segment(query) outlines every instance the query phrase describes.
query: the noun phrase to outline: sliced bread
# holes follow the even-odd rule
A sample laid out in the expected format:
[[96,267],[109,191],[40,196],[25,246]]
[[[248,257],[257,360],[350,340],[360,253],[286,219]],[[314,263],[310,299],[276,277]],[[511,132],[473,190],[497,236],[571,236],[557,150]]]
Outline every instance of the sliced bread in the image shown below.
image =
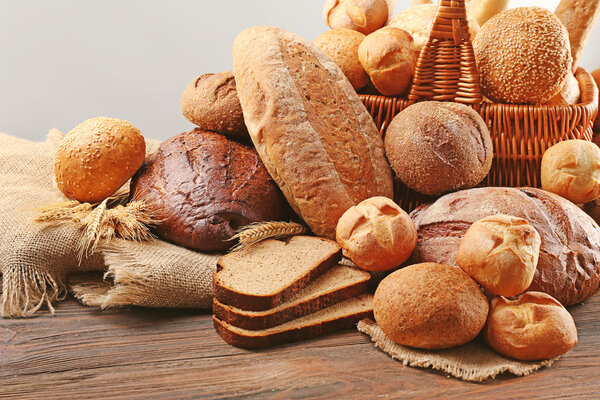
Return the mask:
[[370,276],[368,272],[344,265],[336,265],[322,275],[287,301],[271,310],[263,311],[245,311],[235,307],[224,304],[215,299],[213,303],[213,311],[216,317],[225,322],[236,327],[251,330],[260,330],[270,328],[317,311],[367,291]]
[[222,303],[245,310],[260,311],[275,308],[292,297],[311,282],[341,260],[341,248],[335,241],[309,236],[295,236],[286,240],[269,239],[250,246],[240,251],[228,254],[219,259],[213,281],[214,298]]
[[265,330],[248,330],[232,326],[213,315],[213,323],[216,330],[225,342],[233,346],[250,349],[269,347],[288,342],[307,339],[330,333],[335,331],[352,328],[361,319],[372,316],[372,304],[373,296],[369,294],[363,294],[303,317]]

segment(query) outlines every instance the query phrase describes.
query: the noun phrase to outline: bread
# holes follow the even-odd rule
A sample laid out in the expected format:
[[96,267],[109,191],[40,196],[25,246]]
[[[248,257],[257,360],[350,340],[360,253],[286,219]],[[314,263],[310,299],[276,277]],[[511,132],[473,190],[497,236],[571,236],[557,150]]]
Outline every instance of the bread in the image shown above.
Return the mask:
[[[428,39],[432,24],[436,16],[438,4],[424,4],[422,5],[414,5],[405,10],[398,13],[390,19],[387,25],[407,31],[413,36],[415,48],[419,51],[424,47]],[[480,27],[474,19],[468,17],[468,22],[471,39],[472,41],[479,31]]]
[[365,35],[357,31],[345,28],[338,28],[326,32],[317,37],[313,43],[318,47],[337,64],[348,79],[355,90],[359,90],[365,86],[369,81],[369,77],[363,68],[358,58],[358,47],[365,37]]
[[248,133],[244,123],[243,115],[237,94],[235,80],[231,71],[203,74],[193,79],[183,92],[180,103],[182,113],[188,120],[203,129],[229,135],[241,137],[247,137]]
[[484,327],[488,313],[488,301],[475,282],[459,268],[433,263],[423,263],[409,266],[394,272],[382,280],[375,293],[373,303],[374,318],[384,333],[391,339],[401,345],[432,350],[448,348],[464,344],[475,338]]
[[236,243],[229,240],[239,228],[254,222],[282,220],[289,214],[283,197],[268,173],[255,150],[216,133],[196,129],[173,137],[162,143],[156,152],[149,156],[131,182],[131,193],[133,198],[142,200],[162,219],[155,232],[162,238],[176,244],[200,251],[225,251]]
[[503,11],[509,6],[510,0],[467,0],[467,12],[472,18],[476,20],[480,27],[484,25],[491,17]]
[[539,234],[525,219],[506,215],[492,215],[478,220],[470,226],[460,244],[457,254],[457,264],[468,274],[490,293],[508,297],[520,294],[529,287],[533,279],[538,262],[541,239]]
[[325,239],[307,236],[295,236],[287,240],[268,239],[247,247],[240,251],[230,253],[219,259],[213,281],[214,298],[220,302],[245,310],[256,311],[264,311],[278,306],[290,299],[317,277],[327,271],[341,259],[341,249],[336,242]]
[[568,74],[571,70],[572,58],[570,53],[568,32],[556,16],[546,9],[538,7],[521,7],[507,10],[494,16],[483,27],[472,43],[481,79],[482,94],[497,103],[525,103],[538,104],[545,103],[559,93],[565,84]]
[[579,83],[573,73],[569,72],[567,76],[567,79],[563,87],[559,93],[547,102],[544,104],[550,106],[554,105],[559,106],[566,106],[575,104],[579,103],[581,94]]
[[600,198],[600,148],[594,143],[583,140],[567,140],[556,144],[546,150],[542,158],[541,167],[541,178],[542,188],[559,195],[577,204],[582,204]]
[[382,140],[373,120],[356,93],[337,65],[315,46],[296,35],[279,28],[269,27],[255,27],[243,31],[235,40],[233,52],[234,73],[246,123],[253,142],[265,165],[294,210],[308,225],[316,235],[334,239],[338,218],[350,207],[369,197],[378,196],[394,197],[391,171],[385,159]]
[[417,209],[410,214],[417,228],[418,236],[417,245],[408,263],[435,262],[455,265],[457,252],[461,240],[472,223],[484,217],[497,214],[506,214],[526,219],[538,232],[541,238],[540,253],[536,273],[528,290],[546,292],[566,306],[578,303],[597,292],[600,282],[600,229],[596,223],[578,207],[561,197],[539,189],[529,188],[507,188],[487,187],[467,190],[445,195],[432,204]]
[[305,316],[274,327],[263,330],[247,330],[233,326],[213,315],[213,325],[224,341],[233,346],[249,349],[270,347],[289,342],[308,339],[341,330],[353,328],[359,320],[372,316],[372,294],[363,294],[358,296]]
[[472,187],[481,182],[490,171],[493,155],[492,142],[487,126],[479,114],[469,107],[458,103],[442,102],[421,102],[410,106],[394,117],[386,132],[385,147],[387,158],[397,177],[409,187],[421,193],[429,195],[438,195],[451,191]]
[[145,141],[139,130],[127,121],[119,119],[103,117],[95,117],[87,120],[79,124],[66,134],[55,153],[54,164],[54,173],[58,189],[67,197],[82,202],[88,202],[93,203],[102,201],[116,191],[127,182],[143,163],[145,156]]
[[[596,140],[598,134],[599,136],[600,132],[600,100],[599,98],[599,103],[598,105],[599,111],[594,122],[593,130],[596,137],[595,140],[596,144],[599,144]],[[594,70],[591,74],[595,81],[599,89],[600,87],[600,68]]]
[[339,302],[361,294],[367,291],[370,274],[355,268],[343,265],[336,265],[317,278],[307,286],[287,301],[275,308],[263,311],[245,311],[239,308],[224,304],[215,299],[213,303],[213,312],[216,317],[230,325],[249,330],[258,330],[267,329],[318,311]]
[[422,5],[434,4],[435,3],[431,0],[413,0],[411,4],[411,6]]
[[382,27],[388,20],[390,9],[393,11],[393,5],[388,4],[387,0],[327,0],[324,5],[323,11],[323,15],[327,25],[333,29],[342,28],[346,28],[358,31],[366,35]]
[[554,13],[567,29],[569,35],[571,52],[573,59],[573,63],[572,70],[575,71],[580,60],[587,41],[594,25],[600,13],[600,0],[561,0]]
[[497,297],[492,300],[490,312],[483,336],[485,340],[495,351],[506,356],[525,361],[547,359],[553,358],[565,353],[575,346],[578,340],[576,326],[570,314],[558,301],[547,294],[538,292],[527,292],[515,300],[509,300],[503,297]]
[[384,197],[374,197],[363,201],[356,206],[350,208],[341,216],[336,229],[336,240],[342,247],[344,256],[352,260],[359,268],[369,271],[386,271],[397,267],[407,260],[415,247],[417,239],[416,229],[410,217],[391,199]]
[[363,40],[358,49],[358,57],[362,66],[379,92],[387,96],[397,96],[405,94],[410,87],[416,63],[417,54],[412,37],[408,32],[392,27],[384,27],[370,34]]

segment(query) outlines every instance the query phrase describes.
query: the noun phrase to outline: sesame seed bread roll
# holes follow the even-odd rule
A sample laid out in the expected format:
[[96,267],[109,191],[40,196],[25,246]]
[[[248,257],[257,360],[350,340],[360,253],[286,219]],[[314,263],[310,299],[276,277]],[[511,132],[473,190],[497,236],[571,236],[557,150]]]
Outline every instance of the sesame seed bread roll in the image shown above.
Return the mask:
[[542,104],[547,102],[561,91],[571,70],[572,60],[570,52],[568,32],[556,16],[546,9],[538,7],[521,7],[508,10],[494,16],[485,24],[473,42],[473,46],[481,77],[482,91],[484,96],[498,103],[519,103]]
[[571,52],[573,59],[573,63],[572,70],[575,71],[577,67],[587,41],[594,25],[600,13],[600,0],[562,0],[555,10],[555,14],[564,25],[569,33]]

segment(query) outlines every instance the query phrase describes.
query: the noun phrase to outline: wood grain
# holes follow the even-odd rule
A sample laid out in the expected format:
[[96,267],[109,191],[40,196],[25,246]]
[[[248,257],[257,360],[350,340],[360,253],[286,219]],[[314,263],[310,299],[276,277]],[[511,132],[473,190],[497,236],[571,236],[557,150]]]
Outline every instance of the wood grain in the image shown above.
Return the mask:
[[71,300],[58,305],[55,317],[43,315],[33,319],[0,320],[0,399],[58,398],[66,395],[72,398],[190,398],[223,399],[240,397],[254,399],[320,398],[325,399],[401,398],[405,399],[438,397],[448,399],[483,398],[489,399],[552,398],[600,398],[600,297],[571,308],[579,330],[579,344],[552,367],[525,377],[502,376],[482,384],[465,383],[436,372],[403,366],[376,349],[366,336],[356,331],[347,331],[308,341],[260,351],[247,351],[227,346],[213,330],[210,315],[188,310],[127,309],[102,311],[82,306]]

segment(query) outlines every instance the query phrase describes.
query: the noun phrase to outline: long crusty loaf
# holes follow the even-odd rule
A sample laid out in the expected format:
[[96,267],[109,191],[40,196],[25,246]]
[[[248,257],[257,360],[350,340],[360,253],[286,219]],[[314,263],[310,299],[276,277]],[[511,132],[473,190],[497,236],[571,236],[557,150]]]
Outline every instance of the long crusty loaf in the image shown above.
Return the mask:
[[393,197],[393,185],[391,171],[385,159],[382,140],[372,119],[348,80],[338,66],[313,44],[288,31],[273,27],[256,27],[242,31],[235,40],[233,51],[233,69],[246,124],[257,150],[269,172],[293,208],[317,235],[334,239],[337,220],[347,209],[365,199],[375,196]]
[[373,296],[369,293],[358,296],[295,320],[268,329],[255,331],[235,327],[213,316],[213,325],[223,340],[233,346],[250,349],[269,347],[288,342],[307,339],[354,327],[359,320],[372,316],[372,308]]
[[367,291],[370,274],[359,269],[343,265],[336,265],[326,272],[286,302],[275,308],[264,311],[246,311],[220,302],[214,298],[213,305],[213,312],[216,317],[231,325],[248,330],[258,330],[270,328],[317,311]]
[[307,236],[295,236],[287,240],[281,240],[269,239],[247,247],[241,251],[230,253],[219,259],[213,281],[214,297],[222,303],[245,310],[258,311],[267,310],[278,306],[289,299],[315,279],[336,264],[341,260],[341,248],[336,242],[326,239]]
[[571,47],[571,52],[573,59],[573,73],[577,67],[587,41],[596,20],[600,14],[600,0],[562,0],[555,10],[555,14],[568,30]]

